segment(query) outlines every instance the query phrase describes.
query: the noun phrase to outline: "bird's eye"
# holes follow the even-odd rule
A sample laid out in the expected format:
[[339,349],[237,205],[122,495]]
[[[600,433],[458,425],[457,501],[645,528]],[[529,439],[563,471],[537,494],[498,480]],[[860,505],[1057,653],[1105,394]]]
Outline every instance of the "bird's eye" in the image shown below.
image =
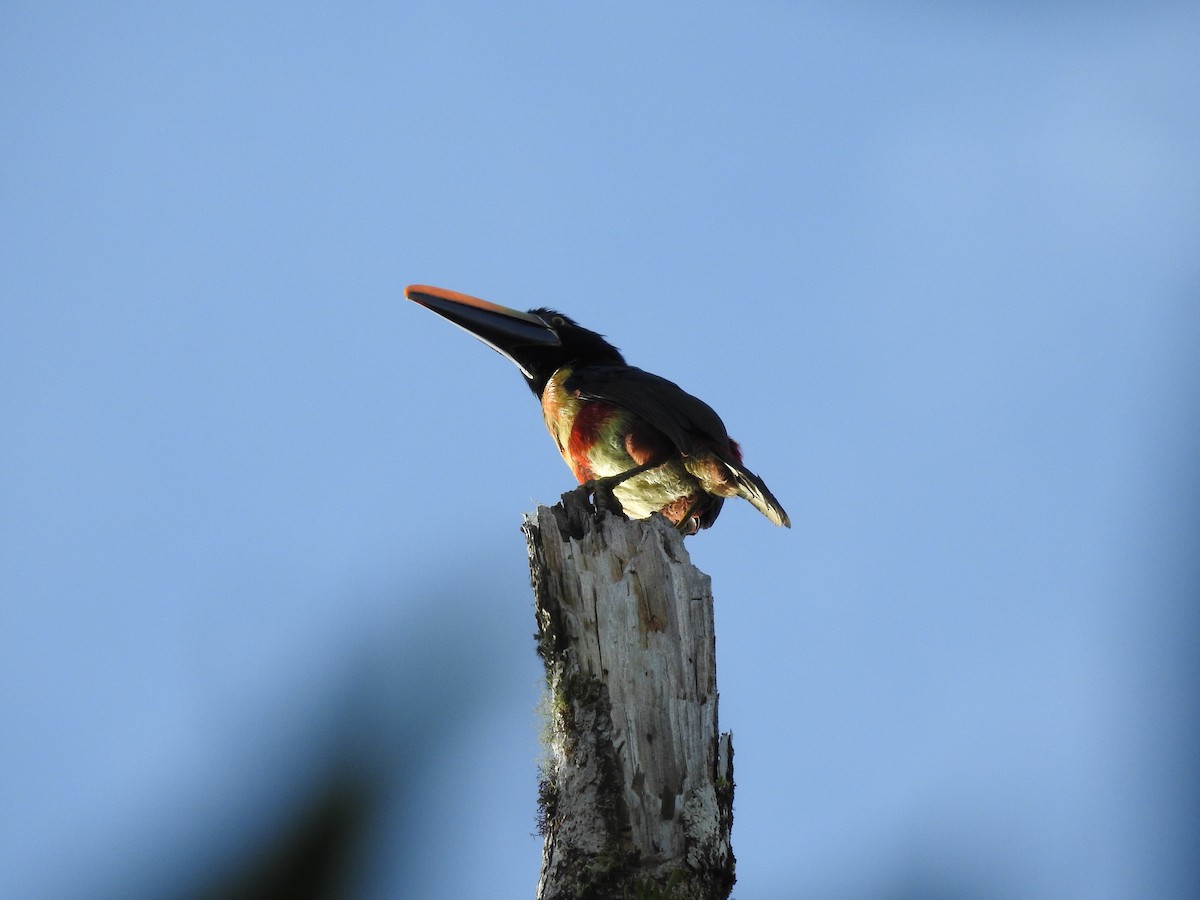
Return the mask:
[[565,319],[561,316],[554,316],[551,321],[552,326],[556,327],[560,327],[566,325]]

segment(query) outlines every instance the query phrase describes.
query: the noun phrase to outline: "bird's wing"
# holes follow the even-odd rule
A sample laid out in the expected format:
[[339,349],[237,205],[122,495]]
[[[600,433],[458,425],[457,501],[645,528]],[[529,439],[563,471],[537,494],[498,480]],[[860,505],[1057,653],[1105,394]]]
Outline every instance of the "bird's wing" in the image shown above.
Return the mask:
[[580,367],[565,380],[563,387],[573,393],[577,391],[580,398],[607,402],[631,412],[664,434],[680,452],[687,455],[700,448],[711,451],[724,462],[738,486],[738,493],[749,501],[775,524],[791,527],[787,514],[763,481],[742,464],[739,450],[728,434],[724,423],[712,408],[671,381],[635,367],[605,365]]
[[712,408],[671,381],[635,367],[604,365],[600,366],[584,366],[574,371],[562,386],[569,392],[577,392],[581,399],[600,400],[628,410],[661,432],[683,453],[691,453],[698,445],[714,450],[722,457],[729,455],[731,442],[724,423]]

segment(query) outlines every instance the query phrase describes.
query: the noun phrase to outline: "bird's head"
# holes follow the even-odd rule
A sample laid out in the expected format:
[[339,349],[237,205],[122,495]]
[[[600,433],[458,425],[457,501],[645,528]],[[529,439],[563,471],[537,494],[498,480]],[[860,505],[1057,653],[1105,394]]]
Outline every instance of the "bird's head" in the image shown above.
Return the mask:
[[549,378],[556,370],[570,363],[594,363],[625,364],[620,352],[601,335],[581,326],[568,316],[550,308],[539,308],[523,312],[464,294],[424,285],[411,285],[405,291],[407,298],[438,314],[490,346],[518,366],[533,392],[540,396]]

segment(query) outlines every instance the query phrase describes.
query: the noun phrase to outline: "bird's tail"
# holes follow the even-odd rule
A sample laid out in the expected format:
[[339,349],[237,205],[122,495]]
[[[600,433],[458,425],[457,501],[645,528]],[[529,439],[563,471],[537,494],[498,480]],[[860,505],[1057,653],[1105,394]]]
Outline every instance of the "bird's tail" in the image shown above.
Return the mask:
[[776,525],[790,528],[790,519],[780,503],[757,475],[742,466],[740,462],[734,463],[727,459],[723,461],[734,476],[738,494],[752,504],[765,516]]

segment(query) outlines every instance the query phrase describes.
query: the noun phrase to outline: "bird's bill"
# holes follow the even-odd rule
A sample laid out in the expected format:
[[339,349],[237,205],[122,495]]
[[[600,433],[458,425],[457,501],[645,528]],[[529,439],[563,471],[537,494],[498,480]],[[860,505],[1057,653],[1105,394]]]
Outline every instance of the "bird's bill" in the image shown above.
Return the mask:
[[558,335],[539,316],[506,307],[468,295],[440,288],[423,285],[410,285],[405,290],[406,297],[443,317],[488,345],[515,363],[528,375],[517,354],[521,347],[556,346],[560,343]]

